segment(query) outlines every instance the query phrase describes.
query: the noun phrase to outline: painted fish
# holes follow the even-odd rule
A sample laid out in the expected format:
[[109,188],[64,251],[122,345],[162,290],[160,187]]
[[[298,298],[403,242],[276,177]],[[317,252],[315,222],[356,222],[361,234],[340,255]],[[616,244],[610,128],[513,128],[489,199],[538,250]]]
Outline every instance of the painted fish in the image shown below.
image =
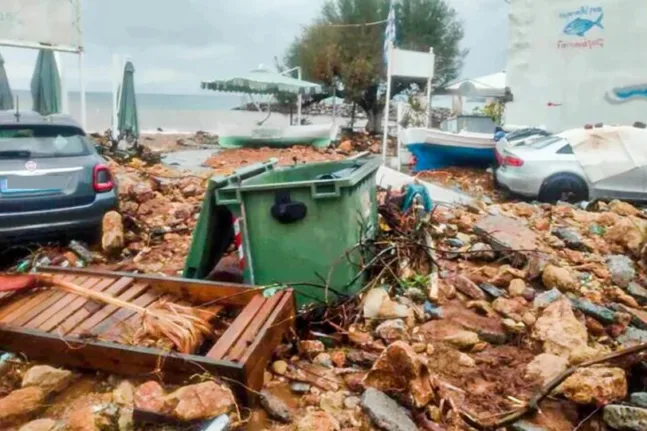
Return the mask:
[[640,99],[647,100],[647,84],[642,84],[626,87],[614,88],[604,96],[609,104],[621,104],[633,101],[633,100]]
[[578,17],[569,23],[567,25],[564,29],[563,32],[568,35],[576,35],[582,37],[592,28],[595,26],[597,26],[603,30],[602,20],[605,14],[601,14],[599,18],[595,21]]

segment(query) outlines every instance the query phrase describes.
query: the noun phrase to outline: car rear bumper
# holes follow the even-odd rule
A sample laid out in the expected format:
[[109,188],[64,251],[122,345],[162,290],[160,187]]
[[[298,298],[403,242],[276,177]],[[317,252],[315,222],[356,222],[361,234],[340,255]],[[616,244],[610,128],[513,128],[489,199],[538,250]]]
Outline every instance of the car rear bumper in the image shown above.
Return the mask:
[[510,168],[497,168],[494,173],[496,180],[501,187],[519,195],[532,198],[538,197],[543,179],[539,179],[530,177],[522,170]]
[[4,214],[0,214],[0,242],[19,240],[36,240],[54,235],[66,234],[95,228],[101,225],[102,219],[106,212],[117,208],[118,201],[115,192],[111,191],[107,193],[97,194],[93,203],[86,205],[58,209],[24,212]]

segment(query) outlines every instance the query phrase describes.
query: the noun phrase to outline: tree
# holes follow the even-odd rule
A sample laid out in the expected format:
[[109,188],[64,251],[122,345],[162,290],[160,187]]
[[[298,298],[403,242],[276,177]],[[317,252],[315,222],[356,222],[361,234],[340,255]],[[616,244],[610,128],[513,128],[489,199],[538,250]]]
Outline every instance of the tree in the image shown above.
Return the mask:
[[[378,97],[378,89],[384,84],[386,73],[383,57],[384,23],[372,24],[387,19],[390,0],[327,0],[318,19],[304,29],[288,49],[284,62],[291,67],[302,66],[305,79],[321,82],[330,88],[335,77],[340,80],[346,100],[355,103],[366,112],[369,122],[368,129],[373,132],[380,129],[385,96]],[[464,33],[456,12],[443,0],[399,0],[395,2],[396,16],[396,46],[405,49],[426,51],[432,46],[436,55],[436,70],[433,85],[441,86],[458,77],[468,51],[460,49],[459,45]],[[397,78],[392,82],[392,97],[408,89],[414,81]]]

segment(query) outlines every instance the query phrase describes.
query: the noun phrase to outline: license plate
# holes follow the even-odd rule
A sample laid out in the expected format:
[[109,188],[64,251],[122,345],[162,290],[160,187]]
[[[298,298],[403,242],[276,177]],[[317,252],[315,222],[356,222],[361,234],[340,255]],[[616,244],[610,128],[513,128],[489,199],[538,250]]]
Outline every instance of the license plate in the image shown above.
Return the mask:
[[21,193],[59,191],[63,189],[67,186],[69,178],[63,175],[36,175],[34,176],[13,176],[0,181],[1,191],[5,193]]

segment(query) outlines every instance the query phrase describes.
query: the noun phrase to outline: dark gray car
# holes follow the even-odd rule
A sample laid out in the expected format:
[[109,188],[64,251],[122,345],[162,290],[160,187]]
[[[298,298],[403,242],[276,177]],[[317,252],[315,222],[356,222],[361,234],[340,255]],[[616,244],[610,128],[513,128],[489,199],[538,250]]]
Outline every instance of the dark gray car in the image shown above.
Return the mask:
[[45,117],[33,112],[23,112],[18,115],[14,112],[0,112],[0,242],[19,240],[36,240],[55,235],[97,232],[105,213],[117,207],[116,185],[104,159],[98,155],[92,141],[78,124],[68,116],[56,115]]

